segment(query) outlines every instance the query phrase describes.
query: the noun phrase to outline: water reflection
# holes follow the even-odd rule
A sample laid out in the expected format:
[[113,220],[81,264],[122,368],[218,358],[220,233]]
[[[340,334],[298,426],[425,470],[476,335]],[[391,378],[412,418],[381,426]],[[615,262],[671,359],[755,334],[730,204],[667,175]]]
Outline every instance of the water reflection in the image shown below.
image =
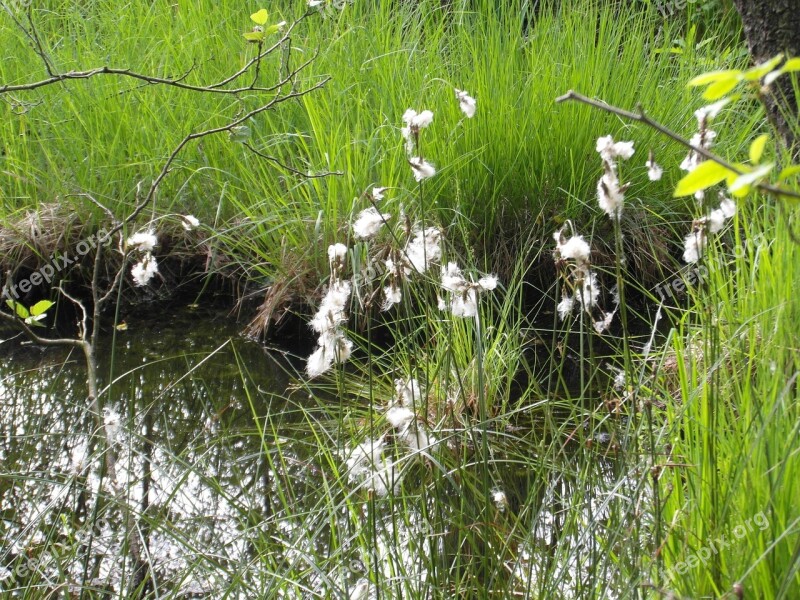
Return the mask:
[[[521,456],[535,456],[542,432],[492,432],[493,476],[509,498],[507,507],[486,512],[487,502],[468,483],[474,431],[440,430],[436,460],[409,461],[402,491],[382,500],[354,484],[345,469],[350,453],[342,435],[364,426],[364,406],[327,405],[290,382],[285,359],[238,335],[240,325],[210,314],[188,311],[168,319],[129,319],[127,330],[109,335],[99,353],[106,422],[112,426],[118,458],[116,482],[104,475],[86,397],[85,372],[79,354],[21,344],[8,330],[0,333],[0,387],[0,539],[0,588],[14,598],[36,589],[35,597],[126,597],[134,595],[129,533],[132,529],[152,572],[146,588],[156,597],[286,597],[291,598],[348,597],[368,578],[401,597],[439,597],[442,573],[476,572],[480,577],[463,579],[462,598],[487,585],[523,597],[580,597],[581,582],[604,563],[598,540],[610,518],[628,511],[626,477],[615,461],[595,452],[560,453],[557,464],[542,464],[535,472]],[[561,571],[574,591],[549,587],[548,579]],[[606,573],[608,598],[627,584]],[[137,518],[125,523],[126,506]]]
[[[0,536],[4,541],[0,557],[0,584],[7,592],[33,585],[66,595],[80,589],[121,590],[131,576],[121,502],[143,516],[136,525],[154,567],[152,585],[187,594],[212,593],[216,584],[224,581],[228,563],[237,563],[247,557],[247,527],[256,524],[265,507],[265,466],[259,436],[241,434],[253,431],[253,414],[263,414],[265,408],[284,413],[287,378],[277,362],[269,359],[259,345],[239,337],[237,324],[205,314],[188,312],[168,320],[130,320],[127,329],[107,338],[99,354],[106,422],[112,426],[118,457],[116,482],[102,475],[93,429],[96,425],[86,400],[85,371],[79,354],[52,347],[44,350],[20,342],[8,329],[0,334],[3,366],[0,376],[0,458],[3,466],[0,487]],[[211,575],[208,563],[217,564],[217,583]]]

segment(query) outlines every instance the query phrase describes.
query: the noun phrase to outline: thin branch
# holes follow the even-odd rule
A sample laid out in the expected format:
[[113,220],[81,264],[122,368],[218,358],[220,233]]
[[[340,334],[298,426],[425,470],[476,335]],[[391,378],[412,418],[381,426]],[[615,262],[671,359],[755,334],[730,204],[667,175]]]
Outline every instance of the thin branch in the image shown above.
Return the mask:
[[[164,85],[186,90],[206,93],[234,95],[246,92],[273,92],[287,82],[285,80],[269,87],[257,87],[257,74],[262,60],[284,44],[288,40],[293,29],[309,15],[305,14],[290,25],[282,37],[248,61],[241,69],[224,79],[209,85],[193,85],[182,82],[194,70],[194,66],[177,78],[158,77],[137,72],[130,69],[104,66],[86,70],[61,73],[54,72],[42,48],[38,33],[29,18],[31,29],[25,28],[21,23],[17,22],[34,44],[34,51],[44,60],[49,77],[41,80],[22,84],[0,86],[0,95],[13,92],[33,90],[65,81],[87,79],[100,75],[108,75],[128,77],[153,85]],[[250,85],[236,88],[226,88],[225,86],[235,81],[251,69],[252,65],[256,65],[256,75]]]
[[71,295],[62,288],[59,284],[55,289],[74,304],[79,307],[82,315],[80,323],[79,337],[82,341],[86,341],[87,337],[88,312],[83,302]]
[[12,324],[16,327],[19,327],[31,341],[38,345],[47,346],[53,346],[70,347],[83,349],[85,343],[81,340],[70,338],[45,338],[38,335],[21,319],[16,316],[0,311],[0,319]]
[[[271,109],[275,106],[292,99],[302,97],[322,87],[330,80],[330,76],[326,76],[320,82],[306,89],[273,98],[270,102],[248,112],[225,125],[189,134],[175,147],[168,157],[159,173],[153,181],[145,196],[123,222],[117,224],[106,234],[110,236],[115,234],[121,230],[125,224],[132,222],[154,198],[158,188],[163,179],[169,174],[172,165],[185,146],[192,141],[223,132],[228,132],[257,115]],[[292,73],[296,73],[311,61],[307,61]]]
[[248,143],[243,141],[243,146],[261,158],[271,162],[292,173],[309,179],[322,178],[333,175],[338,176],[345,174],[341,171],[327,171],[320,173],[313,174],[309,173],[304,173],[287,165],[279,160],[278,158],[266,154],[258,150]]
[[[587,97],[577,92],[571,90],[556,99],[557,103],[572,101],[580,102],[626,119],[640,122],[658,131],[664,135],[704,157],[722,166],[739,176],[746,174],[746,172],[728,162],[716,154],[709,151],[704,148],[694,145],[687,139],[646,115],[641,107],[637,107],[637,112],[631,112]],[[765,183],[757,183],[752,186],[764,193],[800,200],[800,192]]]
[[111,210],[103,204],[94,198],[91,194],[87,193],[75,193],[71,194],[67,194],[66,197],[78,197],[87,199],[93,204],[101,210],[102,210],[112,223],[116,225],[119,221]]

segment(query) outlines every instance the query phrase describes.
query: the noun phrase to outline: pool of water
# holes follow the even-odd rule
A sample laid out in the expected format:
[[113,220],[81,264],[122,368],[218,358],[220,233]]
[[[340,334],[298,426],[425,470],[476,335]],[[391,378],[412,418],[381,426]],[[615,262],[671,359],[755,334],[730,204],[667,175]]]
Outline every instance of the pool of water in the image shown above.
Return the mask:
[[[418,494],[379,498],[347,470],[353,463],[353,431],[368,428],[369,412],[358,397],[346,400],[303,386],[294,357],[240,336],[242,325],[217,313],[188,309],[165,316],[131,318],[104,338],[99,355],[104,417],[118,456],[116,481],[104,474],[102,452],[86,398],[85,370],[78,352],[32,346],[8,329],[0,331],[0,526],[0,588],[15,597],[93,597],[130,595],[133,572],[129,549],[132,530],[151,569],[148,590],[169,597],[251,597],[256,589],[262,597],[348,597],[368,575],[403,578],[405,594],[427,595],[422,583],[438,565],[451,565],[471,535],[469,511],[482,514],[484,499],[464,496],[457,467],[439,465],[440,457],[426,454],[420,464],[401,463],[410,487],[417,483]],[[559,557],[556,548],[564,529],[576,525],[568,510],[576,495],[582,498],[584,519],[600,522],[610,514],[605,488],[620,484],[620,472],[610,453],[593,454],[591,464],[580,464],[573,453],[563,453],[561,466],[549,465],[546,478],[518,460],[520,444],[529,443],[510,430],[492,432],[494,474],[506,498],[490,510],[492,535],[472,546],[494,554],[505,585],[537,578],[534,563],[557,561],[579,584],[582,571],[598,561],[595,536],[576,530],[573,543],[579,550]],[[527,543],[508,548],[491,546],[503,539],[508,514],[522,505],[540,507],[524,519]],[[476,437],[473,431],[439,430],[440,444],[456,454]],[[498,578],[486,570],[487,581]]]

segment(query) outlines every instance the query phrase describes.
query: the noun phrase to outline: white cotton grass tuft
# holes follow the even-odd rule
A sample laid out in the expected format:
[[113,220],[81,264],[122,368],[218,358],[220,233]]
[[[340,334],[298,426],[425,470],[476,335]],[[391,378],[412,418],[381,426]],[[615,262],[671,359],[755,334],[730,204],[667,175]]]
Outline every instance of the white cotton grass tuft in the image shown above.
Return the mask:
[[479,279],[477,284],[480,289],[484,291],[492,291],[497,288],[498,282],[498,277],[495,275],[488,275]]
[[406,245],[404,259],[407,264],[406,274],[409,275],[413,272],[424,274],[432,264],[437,264],[441,257],[441,248],[440,243],[441,237],[441,233],[439,229],[434,227],[429,227],[423,231],[418,229],[414,232],[412,237]]
[[655,162],[654,157],[651,151],[646,165],[648,173],[648,177],[650,181],[659,181],[663,175],[663,171],[662,167]]
[[608,330],[610,326],[614,316],[616,313],[616,308],[608,313],[601,311],[600,310],[602,317],[593,321],[593,326],[595,330],[598,334],[601,334]]
[[731,102],[731,98],[723,98],[723,99],[708,105],[702,107],[696,110],[694,114],[698,121],[698,126],[702,128],[704,127],[708,121],[713,120],[724,107]]
[[504,491],[498,488],[496,488],[491,491],[491,495],[492,501],[499,512],[505,512],[508,505],[508,500],[506,495]]
[[600,293],[600,288],[597,276],[595,272],[590,270],[585,271],[576,291],[576,297],[580,304],[587,310],[592,307],[597,305]]
[[556,250],[560,258],[567,260],[575,260],[578,264],[588,263],[590,255],[590,246],[581,235],[575,235],[563,241],[562,229],[554,233],[554,238],[557,245]]
[[[310,327],[319,334],[316,349],[308,358],[306,364],[306,372],[309,378],[315,378],[330,369],[334,363],[342,363],[349,359],[353,348],[353,342],[346,336],[340,327],[347,321],[346,309],[350,296],[352,287],[350,281],[334,280],[330,285],[323,299],[317,312],[310,321]],[[333,251],[329,250],[329,255],[335,258],[341,255],[335,250],[336,245],[332,245]]]
[[634,142],[614,142],[612,135],[601,137],[597,139],[596,150],[604,161],[611,163],[618,158],[625,160],[631,158],[634,153]]
[[196,228],[200,225],[200,221],[196,217],[192,215],[181,215],[181,222],[182,226],[186,231],[190,231]]
[[620,187],[619,182],[613,170],[607,170],[598,182],[597,188],[598,198],[598,203],[601,209],[613,219],[619,220],[624,202],[624,190]]
[[387,411],[386,416],[387,421],[394,429],[405,429],[415,418],[415,413],[410,409],[404,406],[393,406]]
[[395,436],[397,440],[403,443],[412,450],[418,452],[424,451],[432,447],[438,443],[436,437],[430,434],[423,428],[411,423],[404,431],[400,432]]
[[158,266],[155,257],[148,251],[142,259],[131,268],[131,275],[136,286],[141,287],[146,286],[155,276],[158,272]]
[[440,296],[438,305],[441,310],[450,310],[453,316],[460,317],[475,317],[478,313],[478,292],[491,291],[497,288],[498,278],[494,275],[488,275],[483,277],[476,283],[466,279],[457,264],[450,261],[441,271],[441,288],[451,296],[449,304]]
[[[712,146],[717,134],[712,130],[701,128],[701,131],[693,135],[690,141],[690,145],[694,148],[705,150],[709,150]],[[680,165],[680,169],[691,173],[705,158],[694,149],[691,149]]]
[[425,179],[432,177],[436,174],[436,169],[434,165],[420,157],[412,157],[408,159],[410,167],[411,166],[414,177],[417,182],[423,181]]
[[432,122],[434,116],[432,111],[428,110],[424,110],[418,113],[415,110],[408,108],[402,118],[403,121],[412,132],[417,131],[420,129],[428,127]]
[[448,262],[446,266],[442,267],[441,278],[441,284],[442,288],[449,292],[458,293],[462,292],[468,288],[468,281],[463,276],[461,270],[455,262]]
[[347,320],[345,310],[350,297],[352,287],[350,281],[334,281],[329,287],[323,299],[317,312],[312,319],[310,324],[313,330],[320,334],[332,331]]
[[138,232],[128,238],[127,243],[128,246],[142,252],[151,252],[158,244],[157,237],[152,229],[144,232]]
[[735,215],[736,211],[736,203],[731,198],[721,197],[721,200],[719,208],[727,219],[731,218]]
[[366,488],[372,490],[379,496],[386,496],[390,491],[394,493],[399,485],[401,478],[395,467],[394,463],[384,456],[385,442],[383,437],[376,440],[367,440],[353,449],[346,461],[349,480],[363,480]]
[[451,314],[455,317],[467,318],[476,317],[478,313],[477,293],[475,287],[470,289],[462,293],[452,295],[450,306]]
[[707,218],[708,229],[710,233],[717,233],[723,228],[725,223],[727,219],[722,209],[718,208],[710,212]]
[[374,207],[369,207],[360,212],[356,220],[353,224],[353,228],[354,236],[358,239],[369,239],[373,237],[379,232],[381,228],[391,217],[391,213],[381,213]]
[[684,251],[683,258],[685,262],[690,264],[699,261],[704,255],[708,240],[708,234],[715,234],[722,230],[726,222],[736,214],[736,205],[734,201],[720,194],[720,203],[719,207],[710,211],[705,217],[698,219],[694,222],[692,232],[687,235],[684,241]]
[[373,199],[377,202],[383,200],[385,193],[388,188],[386,187],[382,187],[374,186],[371,190],[371,194]]
[[420,402],[422,398],[422,394],[419,382],[414,378],[409,378],[408,380],[396,379],[395,382],[395,389],[398,403],[404,407],[414,406]]
[[346,258],[348,250],[347,246],[341,243],[336,243],[328,246],[328,258],[330,263],[338,263],[343,264]]
[[684,249],[683,258],[685,262],[690,264],[699,261],[702,257],[704,253],[707,241],[706,233],[704,227],[696,227],[691,233],[687,235],[684,241]]
[[557,312],[560,320],[563,320],[572,313],[575,305],[575,298],[569,295],[564,295],[560,301],[557,306]]
[[466,91],[455,88],[455,96],[459,103],[460,108],[467,118],[473,118],[476,112],[476,102],[475,98],[471,97]]
[[319,336],[317,349],[308,357],[306,364],[306,372],[309,378],[314,378],[322,374],[330,369],[334,363],[342,363],[349,359],[352,352],[353,342],[346,337],[340,330],[331,332],[327,332]]
[[384,287],[384,301],[381,307],[381,311],[386,311],[396,304],[399,304],[402,300],[402,291],[399,285],[393,283]]

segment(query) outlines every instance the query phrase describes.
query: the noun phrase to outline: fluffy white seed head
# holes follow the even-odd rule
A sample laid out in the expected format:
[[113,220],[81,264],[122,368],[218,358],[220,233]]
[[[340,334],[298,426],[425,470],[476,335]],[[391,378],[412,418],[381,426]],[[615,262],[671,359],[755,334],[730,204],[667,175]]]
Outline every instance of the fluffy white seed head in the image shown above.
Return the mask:
[[414,406],[420,403],[422,398],[421,389],[418,380],[411,378],[407,380],[398,379],[394,381],[398,401],[401,406]]
[[466,91],[455,89],[455,95],[459,103],[460,108],[467,118],[471,118],[474,117],[476,110],[476,102],[475,98],[471,97]]
[[564,295],[557,306],[557,310],[560,320],[563,320],[573,312],[575,302],[574,297],[568,295]]
[[182,226],[186,231],[190,231],[200,225],[200,223],[198,219],[192,215],[181,215],[181,222]]
[[404,406],[393,406],[386,412],[386,418],[390,425],[396,429],[401,430],[406,428],[415,418],[414,412],[410,409]]
[[661,166],[656,163],[652,157],[646,162],[646,166],[648,171],[648,177],[650,181],[657,181],[661,179],[663,174],[663,170]]
[[612,136],[608,135],[597,139],[596,150],[600,155],[603,160],[609,163],[613,163],[615,159],[620,158],[624,160],[631,158],[635,151],[633,142],[614,142]]
[[157,237],[152,229],[144,232],[138,232],[128,238],[127,245],[134,248],[139,251],[144,252],[151,252],[158,243]]
[[441,280],[441,286],[447,291],[457,293],[466,290],[469,284],[462,274],[462,272],[455,262],[449,262],[447,265],[442,267]]
[[328,246],[328,254],[329,262],[334,263],[343,263],[347,255],[348,247],[341,243],[336,243]]
[[157,262],[150,252],[147,252],[141,261],[140,261],[133,266],[131,270],[131,275],[136,286],[146,286],[158,272]]
[[384,301],[381,307],[381,310],[385,311],[390,309],[393,305],[401,303],[402,298],[402,291],[398,284],[393,283],[384,287]]
[[684,241],[684,249],[683,258],[685,262],[690,264],[696,262],[702,258],[706,244],[706,236],[705,229],[701,227],[694,229],[691,233],[687,235]]
[[582,306],[587,310],[592,307],[597,305],[600,293],[600,288],[596,273],[593,271],[589,270],[585,272],[576,292],[576,297]]
[[497,288],[498,282],[498,277],[492,274],[483,277],[479,279],[478,283],[478,287],[483,291],[492,291]]
[[379,201],[383,200],[385,193],[388,188],[386,187],[382,187],[374,186],[371,191],[372,196],[375,201]]
[[436,169],[434,165],[419,157],[412,157],[408,159],[415,179],[418,182],[428,178],[433,177],[436,173]]
[[436,227],[428,227],[424,232],[420,230],[416,230],[407,245],[405,251],[404,260],[407,264],[408,269],[405,273],[410,275],[412,272],[423,273],[433,264],[437,264],[441,257],[441,248],[440,243],[441,237],[441,233]]
[[600,179],[597,186],[598,198],[598,203],[601,209],[609,215],[613,219],[619,219],[621,215],[624,199],[624,193],[620,187],[617,177],[612,171],[607,171]]
[[467,291],[452,295],[450,308],[453,316],[466,318],[477,316],[478,309],[477,300],[477,294],[474,287],[470,287]]
[[374,207],[370,207],[360,212],[356,220],[353,224],[353,230],[354,234],[357,239],[369,239],[375,236],[384,224],[391,217],[391,213],[381,213]]
[[553,235],[557,242],[557,250],[561,258],[568,260],[574,260],[581,265],[589,262],[590,253],[590,249],[589,245],[581,235],[576,235],[569,238],[565,242],[561,243],[561,233],[560,231]]

